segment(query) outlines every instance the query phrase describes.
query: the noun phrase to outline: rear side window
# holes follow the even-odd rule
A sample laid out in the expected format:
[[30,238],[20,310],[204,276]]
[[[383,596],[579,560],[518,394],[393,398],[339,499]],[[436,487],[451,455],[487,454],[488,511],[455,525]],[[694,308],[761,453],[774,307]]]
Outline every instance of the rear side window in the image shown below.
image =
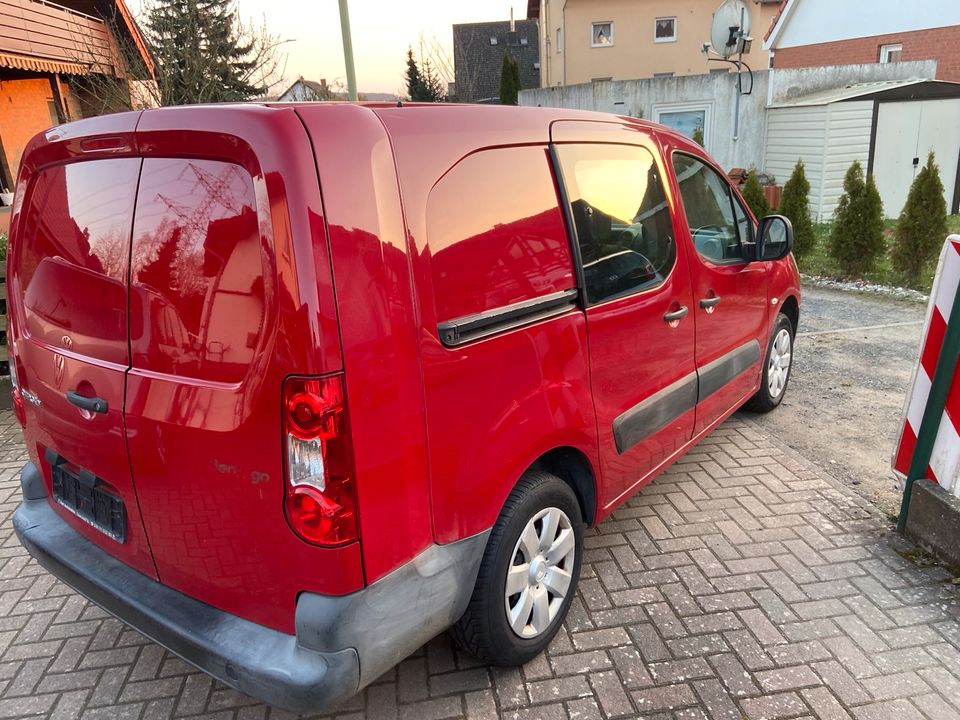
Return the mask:
[[52,346],[64,348],[85,356],[126,366],[128,359],[127,336],[127,280],[130,234],[140,160],[133,158],[117,158],[74,163],[44,169],[33,180],[19,224],[19,273],[24,295],[25,329],[28,334]]
[[569,289],[575,286],[571,254],[551,172],[547,150],[543,147],[514,147],[481,151],[465,158],[448,172],[432,189],[427,204],[427,243],[431,254],[432,275],[438,320],[444,322]]
[[692,239],[699,255],[712,262],[720,264],[743,262],[744,255],[741,243],[741,237],[745,243],[751,241],[752,225],[748,216],[734,196],[726,179],[706,164],[693,156],[677,153],[672,158]]
[[636,146],[592,144],[556,146],[580,249],[588,300],[593,303],[655,287],[662,283],[675,264],[676,252],[673,227],[662,181],[653,156],[647,149]]
[[133,367],[178,376],[225,382],[237,382],[245,376],[261,339],[265,305],[264,266],[252,179],[245,169],[233,164],[206,160],[149,158],[144,161],[138,196],[131,257],[131,342]]

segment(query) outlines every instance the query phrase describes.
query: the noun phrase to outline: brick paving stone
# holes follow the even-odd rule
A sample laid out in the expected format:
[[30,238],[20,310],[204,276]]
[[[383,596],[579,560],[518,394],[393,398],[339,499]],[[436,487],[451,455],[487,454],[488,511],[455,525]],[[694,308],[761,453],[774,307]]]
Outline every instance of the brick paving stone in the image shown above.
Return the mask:
[[[750,720],[809,717],[824,720],[960,720],[960,598],[940,568],[918,568],[897,553],[911,545],[888,531],[873,510],[806,460],[785,449],[746,418],[735,416],[617,511],[609,522],[587,532],[582,580],[564,627],[544,654],[520,669],[491,668],[456,650],[443,634],[328,716],[353,720],[457,718],[567,719],[642,717],[646,720]],[[9,518],[19,501],[18,471],[26,456],[10,412],[0,414],[0,718],[103,718],[241,720],[293,720],[292,715],[258,703],[196,671],[58,583],[31,560],[13,536]]]
[[794,718],[800,716],[809,711],[806,705],[795,692],[783,693],[768,695],[762,697],[745,699],[740,702],[746,716],[752,720],[777,720],[781,718]]
[[605,714],[610,718],[634,715],[635,711],[631,702],[624,689],[616,672],[608,671],[609,672],[591,673],[589,677],[590,684]]
[[802,665],[758,672],[755,677],[763,691],[776,691],[791,690],[820,685],[823,681],[808,667]]
[[657,687],[633,692],[633,698],[640,713],[645,716],[651,711],[672,710],[677,708],[697,704],[697,699],[688,683],[675,685]]

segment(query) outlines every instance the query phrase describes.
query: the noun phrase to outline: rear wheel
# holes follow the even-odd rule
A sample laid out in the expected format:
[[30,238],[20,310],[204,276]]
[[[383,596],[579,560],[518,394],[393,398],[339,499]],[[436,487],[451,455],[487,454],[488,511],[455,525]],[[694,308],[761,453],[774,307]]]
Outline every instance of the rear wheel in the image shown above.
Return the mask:
[[556,476],[542,472],[532,472],[525,475],[508,499],[490,535],[472,598],[464,615],[452,629],[453,637],[461,647],[485,661],[504,666],[520,665],[532,659],[548,645],[561,625],[574,595],[580,571],[583,539],[583,525],[578,501],[570,487]]
[[763,375],[760,387],[754,396],[749,399],[744,407],[755,412],[765,413],[771,411],[779,405],[786,391],[792,365],[794,331],[790,319],[781,312],[777,318],[766,354]]

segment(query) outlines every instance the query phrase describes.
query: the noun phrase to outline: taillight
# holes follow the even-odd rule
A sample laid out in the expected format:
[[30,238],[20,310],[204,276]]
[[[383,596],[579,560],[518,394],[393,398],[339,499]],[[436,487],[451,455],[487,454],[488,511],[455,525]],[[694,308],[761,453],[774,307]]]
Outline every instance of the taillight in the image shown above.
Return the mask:
[[340,545],[357,540],[359,535],[357,514],[353,455],[350,440],[343,376],[339,374],[322,378],[290,377],[283,384],[283,406],[286,464],[286,511],[289,522],[297,534],[311,543],[328,546]]

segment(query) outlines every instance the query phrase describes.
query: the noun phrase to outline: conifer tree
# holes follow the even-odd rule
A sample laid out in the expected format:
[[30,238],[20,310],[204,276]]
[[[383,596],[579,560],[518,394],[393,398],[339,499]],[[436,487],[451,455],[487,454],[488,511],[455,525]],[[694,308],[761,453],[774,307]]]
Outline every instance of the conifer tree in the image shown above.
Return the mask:
[[517,105],[519,91],[521,87],[519,67],[518,63],[510,57],[508,53],[504,53],[501,72],[500,87],[500,102],[504,105]]
[[408,48],[406,78],[408,96],[412,102],[442,102],[445,98],[441,80],[434,71],[428,59],[422,59],[419,64],[413,53],[412,48]]
[[799,257],[806,255],[815,247],[815,237],[812,223],[809,213],[809,203],[808,199],[810,186],[806,176],[803,162],[799,158],[792,173],[783,190],[778,209],[779,213],[787,217],[792,223],[794,234],[794,247],[793,252]]
[[244,27],[239,21],[234,0],[156,0],[145,7],[144,32],[158,69],[158,82],[161,104],[168,105],[246,100],[266,93],[270,76],[277,69],[276,50],[278,41],[263,30],[259,32]]
[[923,270],[936,258],[947,234],[946,205],[943,186],[933,152],[930,152],[925,166],[921,168],[910,189],[906,203],[898,219],[891,255],[894,264],[908,285],[915,286],[919,284]]
[[741,191],[744,199],[758,220],[763,217],[770,214],[771,210],[763,189],[759,182],[755,168],[751,168],[748,172],[746,179]]
[[873,267],[877,258],[884,252],[882,201],[872,176],[865,178],[860,162],[855,161],[847,171],[844,182],[844,191],[836,207],[830,239],[830,253],[837,260],[844,275],[858,277]]

